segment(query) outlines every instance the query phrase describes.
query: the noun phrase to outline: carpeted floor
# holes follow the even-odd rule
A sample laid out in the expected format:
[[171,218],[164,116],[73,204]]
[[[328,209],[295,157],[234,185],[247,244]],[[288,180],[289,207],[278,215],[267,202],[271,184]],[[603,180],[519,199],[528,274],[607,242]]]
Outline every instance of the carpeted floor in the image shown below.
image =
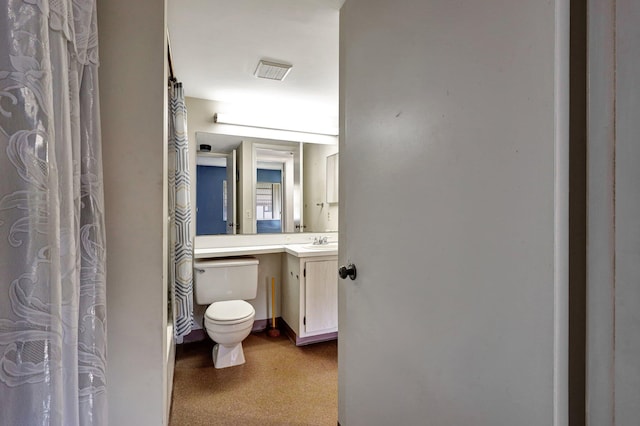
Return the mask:
[[232,426],[257,425],[337,425],[337,342],[333,341],[297,347],[285,337],[269,338],[265,333],[251,334],[243,343],[246,361],[245,365],[222,369],[215,369],[211,360],[211,350],[214,344],[209,340],[181,345],[177,348],[170,426],[228,425]]

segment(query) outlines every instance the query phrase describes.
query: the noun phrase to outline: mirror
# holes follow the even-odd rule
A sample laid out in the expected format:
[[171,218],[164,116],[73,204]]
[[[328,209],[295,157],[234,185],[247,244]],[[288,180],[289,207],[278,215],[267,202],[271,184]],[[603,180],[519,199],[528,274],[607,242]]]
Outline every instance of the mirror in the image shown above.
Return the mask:
[[330,172],[327,160],[336,157],[337,145],[327,145],[235,136],[195,131],[197,151],[195,181],[196,235],[249,234],[292,232],[335,232],[338,228],[337,198],[331,205],[327,198],[327,173],[330,173],[331,186],[337,185],[337,168]]

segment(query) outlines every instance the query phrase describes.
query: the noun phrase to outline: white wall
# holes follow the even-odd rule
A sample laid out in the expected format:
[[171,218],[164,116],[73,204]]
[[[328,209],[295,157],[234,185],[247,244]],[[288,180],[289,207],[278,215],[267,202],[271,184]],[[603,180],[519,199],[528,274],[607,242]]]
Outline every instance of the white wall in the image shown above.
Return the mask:
[[191,189],[192,211],[192,235],[195,235],[196,227],[196,208],[197,204],[196,191],[196,170],[196,158],[198,145],[196,139],[196,132],[210,132],[214,129],[216,125],[213,120],[213,115],[217,108],[218,102],[195,98],[187,97],[185,99],[187,114],[187,124],[189,148],[189,163],[191,174]]
[[[331,145],[305,144],[303,149],[304,197],[304,223],[306,226],[305,232],[325,232],[338,230],[338,215],[339,213],[338,204],[328,204],[326,201],[326,157],[338,152],[338,145]],[[317,206],[320,202],[323,206]]]
[[617,0],[615,4],[616,10],[616,131],[615,184],[616,188],[615,205],[615,269],[616,273],[615,288],[615,413],[616,425],[637,424],[640,418],[640,166],[640,122],[639,118],[640,104],[640,3],[636,0]]
[[109,402],[109,425],[166,425],[166,390],[169,380],[166,367],[167,341],[167,255],[166,118],[167,100],[165,0],[112,0],[98,2],[100,61],[100,87],[105,189],[105,205],[107,248],[107,300],[108,334],[107,387]]
[[640,4],[633,0],[600,1],[590,0],[589,5],[589,79],[588,204],[587,348],[587,424],[593,426],[636,425],[640,414],[640,290],[638,282],[640,275],[640,167],[640,146],[638,139],[640,124],[637,113],[640,108],[640,87],[637,82],[640,65]]
[[591,426],[614,426],[613,381],[614,291],[614,173],[615,134],[614,117],[614,9],[611,1],[589,0],[588,49],[589,60],[588,123],[588,165],[587,282],[587,396],[586,400],[587,424]]

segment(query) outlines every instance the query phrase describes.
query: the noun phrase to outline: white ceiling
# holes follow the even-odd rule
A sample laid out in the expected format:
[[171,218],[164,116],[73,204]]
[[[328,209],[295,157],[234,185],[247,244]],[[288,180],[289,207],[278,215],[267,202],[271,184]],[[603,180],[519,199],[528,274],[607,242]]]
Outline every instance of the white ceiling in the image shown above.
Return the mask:
[[[274,113],[314,115],[338,118],[338,39],[339,9],[345,0],[168,0],[168,24],[174,70],[177,79],[183,82],[186,96],[219,101],[255,111]],[[260,59],[268,59],[292,64],[293,68],[283,82],[255,78],[253,74]]]

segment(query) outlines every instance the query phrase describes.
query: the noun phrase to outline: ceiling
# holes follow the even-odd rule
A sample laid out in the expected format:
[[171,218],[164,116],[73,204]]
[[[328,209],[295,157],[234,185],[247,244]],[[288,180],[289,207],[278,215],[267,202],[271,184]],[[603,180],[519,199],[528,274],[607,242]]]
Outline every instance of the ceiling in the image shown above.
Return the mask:
[[[230,104],[240,109],[273,114],[293,114],[338,119],[338,53],[339,9],[345,0],[168,0],[168,26],[175,77],[183,83],[186,96],[208,99]],[[283,82],[255,78],[253,74],[260,58],[293,64],[292,70]]]

